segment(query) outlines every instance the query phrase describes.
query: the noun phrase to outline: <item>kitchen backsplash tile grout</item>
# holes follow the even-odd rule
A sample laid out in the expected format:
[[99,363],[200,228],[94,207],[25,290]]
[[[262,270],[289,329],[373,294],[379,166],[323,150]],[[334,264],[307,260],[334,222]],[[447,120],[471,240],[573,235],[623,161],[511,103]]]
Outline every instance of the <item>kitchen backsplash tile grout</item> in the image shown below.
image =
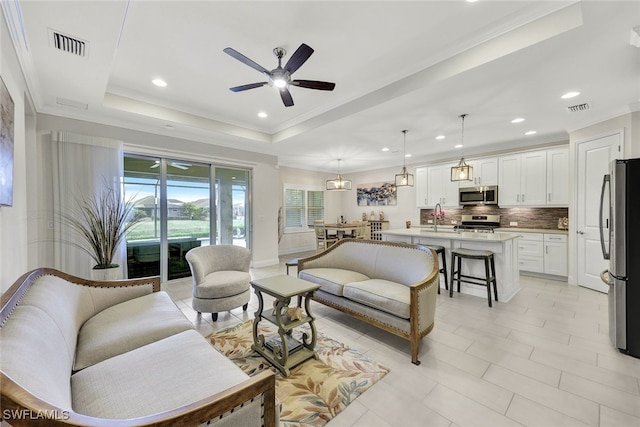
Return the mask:
[[[473,215],[494,214],[500,214],[500,227],[505,228],[510,227],[510,222],[516,222],[519,224],[513,227],[521,228],[544,229],[558,229],[558,220],[564,217],[568,217],[568,208],[501,208],[494,206],[468,206],[461,208],[444,208],[445,214],[444,219],[440,220],[439,224],[450,225],[452,220],[456,221],[459,225],[463,214]],[[428,225],[428,220],[432,220],[433,209],[420,209],[420,225]]]

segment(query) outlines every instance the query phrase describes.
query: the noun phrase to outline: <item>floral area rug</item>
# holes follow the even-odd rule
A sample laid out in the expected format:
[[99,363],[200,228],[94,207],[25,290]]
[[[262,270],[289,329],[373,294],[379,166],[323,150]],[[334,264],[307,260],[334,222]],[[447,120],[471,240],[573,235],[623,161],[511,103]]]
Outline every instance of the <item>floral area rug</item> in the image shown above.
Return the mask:
[[[207,337],[213,346],[251,376],[265,369],[272,369],[276,374],[276,396],[282,407],[280,414],[280,425],[284,427],[321,426],[325,424],[342,411],[360,395],[389,372],[389,368],[378,363],[362,353],[347,347],[343,344],[318,332],[315,346],[320,360],[310,359],[291,369],[290,377],[285,377],[260,355],[252,350],[252,321],[249,321],[215,332]],[[261,321],[258,331],[266,337],[276,334],[276,327]],[[293,332],[295,336],[309,331],[308,327],[302,327]]]

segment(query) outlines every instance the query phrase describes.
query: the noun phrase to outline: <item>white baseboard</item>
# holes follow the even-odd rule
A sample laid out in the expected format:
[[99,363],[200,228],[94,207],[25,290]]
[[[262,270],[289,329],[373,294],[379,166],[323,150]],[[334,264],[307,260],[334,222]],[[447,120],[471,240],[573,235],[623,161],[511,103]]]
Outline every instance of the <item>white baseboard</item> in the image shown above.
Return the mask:
[[278,252],[280,256],[285,255],[312,251],[316,250],[316,246],[314,245],[308,245],[303,247],[289,248],[286,249]]
[[259,268],[266,267],[279,264],[279,260],[280,259],[277,258],[268,260],[253,261],[252,263],[252,267],[255,268]]

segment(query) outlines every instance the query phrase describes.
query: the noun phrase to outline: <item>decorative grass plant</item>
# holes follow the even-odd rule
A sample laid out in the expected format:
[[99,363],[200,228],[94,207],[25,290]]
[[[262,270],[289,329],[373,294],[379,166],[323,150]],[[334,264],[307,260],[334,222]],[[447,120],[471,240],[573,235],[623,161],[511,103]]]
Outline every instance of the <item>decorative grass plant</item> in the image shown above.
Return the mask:
[[113,260],[120,244],[125,237],[128,230],[140,220],[132,216],[134,206],[132,197],[126,200],[121,197],[116,190],[105,183],[104,187],[98,194],[76,198],[76,209],[61,214],[62,222],[80,236],[80,242],[69,242],[85,252],[97,263],[92,269],[104,269],[118,267],[118,263],[114,265]]

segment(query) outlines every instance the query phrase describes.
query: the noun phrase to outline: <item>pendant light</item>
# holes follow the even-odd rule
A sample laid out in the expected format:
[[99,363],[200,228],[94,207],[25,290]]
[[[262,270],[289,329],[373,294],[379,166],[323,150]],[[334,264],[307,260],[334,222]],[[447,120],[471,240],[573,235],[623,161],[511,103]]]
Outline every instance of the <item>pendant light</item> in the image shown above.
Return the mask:
[[406,136],[407,130],[403,130],[402,132],[404,136],[403,155],[403,167],[400,174],[395,174],[395,186],[398,187],[404,186],[413,187],[414,185],[414,175],[407,172],[405,161],[406,157]]
[[342,159],[338,159],[338,173],[335,179],[329,180],[326,181],[326,190],[341,191],[352,190],[352,180],[346,180],[341,176],[340,171],[340,163]]
[[[471,181],[472,179],[473,167],[467,164],[462,156],[458,164],[451,168],[451,181]],[[464,145],[464,121],[467,114],[463,114],[459,116],[462,121],[461,144],[462,148]]]

